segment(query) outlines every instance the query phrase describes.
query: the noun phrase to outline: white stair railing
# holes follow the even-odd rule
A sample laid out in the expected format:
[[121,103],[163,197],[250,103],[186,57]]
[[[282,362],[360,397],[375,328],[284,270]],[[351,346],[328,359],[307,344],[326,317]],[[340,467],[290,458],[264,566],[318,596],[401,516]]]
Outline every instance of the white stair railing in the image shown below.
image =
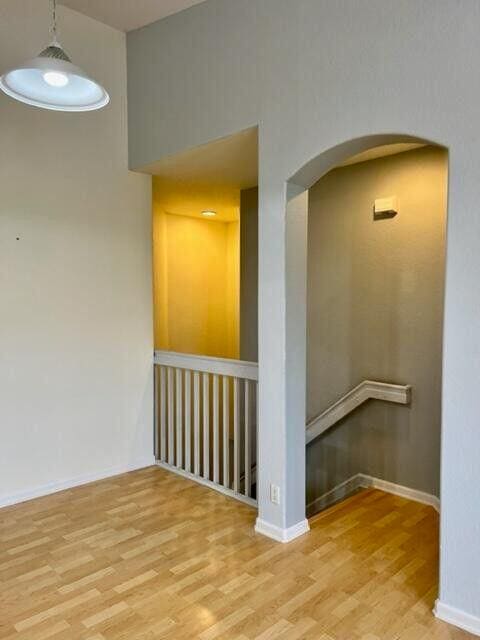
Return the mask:
[[155,386],[155,453],[158,465],[190,478],[249,504],[256,505],[256,500],[251,471],[256,464],[258,364],[249,362],[164,351],[154,351]]
[[[308,421],[306,427],[306,445],[324,433],[347,415],[352,412],[359,406],[368,400],[373,399],[386,401],[401,404],[409,404],[411,400],[411,386],[388,383],[366,380],[359,384],[320,414]],[[256,465],[250,469],[251,477],[256,479]]]
[[411,386],[407,385],[401,385],[365,380],[346,394],[322,413],[307,422],[306,431],[306,440],[307,444],[322,434],[343,418],[369,399],[376,399],[401,404],[409,404],[411,397]]

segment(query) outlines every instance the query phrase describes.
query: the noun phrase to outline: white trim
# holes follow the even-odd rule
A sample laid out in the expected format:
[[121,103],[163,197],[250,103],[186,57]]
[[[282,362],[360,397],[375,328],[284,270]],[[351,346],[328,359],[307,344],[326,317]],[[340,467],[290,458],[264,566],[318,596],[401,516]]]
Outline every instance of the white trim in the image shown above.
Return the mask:
[[373,399],[392,402],[399,404],[409,404],[411,397],[411,386],[407,385],[401,385],[365,380],[343,396],[336,402],[320,414],[309,420],[306,426],[306,440],[307,444],[319,436],[358,407],[369,399]]
[[252,507],[257,507],[257,502],[253,499],[242,494],[236,493],[232,490],[214,482],[168,464],[157,460],[155,464],[159,467],[207,487],[229,497],[234,498],[239,501]]
[[360,486],[366,488],[372,487],[414,501],[431,506],[438,512],[440,512],[440,500],[437,496],[418,490],[410,488],[374,477],[363,474],[358,474],[360,477]]
[[287,543],[303,535],[309,531],[310,527],[307,519],[304,520],[288,528],[284,529],[269,523],[259,518],[257,518],[255,526],[255,532],[282,543]]
[[347,498],[360,488],[362,487],[360,474],[356,474],[328,491],[309,503],[307,505],[306,509],[307,517],[311,517],[315,515],[320,511],[343,499]]
[[132,471],[155,465],[155,457],[151,455],[133,462],[104,469],[100,471],[74,477],[57,482],[51,483],[34,488],[7,495],[0,496],[0,508],[13,505],[33,499],[53,494],[65,490]]
[[366,474],[359,473],[349,478],[324,494],[307,504],[307,515],[310,517],[314,515],[319,511],[347,497],[360,488],[374,488],[414,501],[431,506],[438,512],[440,511],[440,501],[438,497],[424,492],[370,476]]
[[181,353],[170,351],[156,350],[154,353],[154,364],[170,367],[185,369],[252,380],[258,381],[258,363],[222,358],[218,358]]
[[444,603],[437,598],[433,612],[435,616],[439,619],[462,629],[475,635],[480,636],[480,617],[475,616],[464,611]]

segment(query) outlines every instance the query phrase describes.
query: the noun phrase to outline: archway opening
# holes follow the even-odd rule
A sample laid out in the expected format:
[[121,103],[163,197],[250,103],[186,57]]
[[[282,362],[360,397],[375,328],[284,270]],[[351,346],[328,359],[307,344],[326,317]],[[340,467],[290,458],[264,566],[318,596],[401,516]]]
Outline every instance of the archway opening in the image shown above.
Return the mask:
[[[313,515],[368,487],[373,517],[394,523],[393,535],[398,535],[417,518],[427,545],[421,550],[432,571],[434,593],[438,571],[438,515],[440,499],[441,384],[448,172],[448,149],[428,140],[398,135],[378,135],[352,140],[318,155],[289,180],[287,219],[299,211],[292,202],[307,190],[304,207],[308,208],[306,321],[307,333],[306,364],[306,424],[311,425],[320,418],[309,438],[307,427],[306,482],[307,515]],[[361,388],[366,381],[375,385]]]

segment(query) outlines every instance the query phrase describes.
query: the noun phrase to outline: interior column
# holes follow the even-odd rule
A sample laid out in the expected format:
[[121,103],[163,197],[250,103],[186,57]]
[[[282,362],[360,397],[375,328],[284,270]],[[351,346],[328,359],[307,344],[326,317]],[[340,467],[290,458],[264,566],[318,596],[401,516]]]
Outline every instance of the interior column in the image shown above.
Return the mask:
[[305,427],[306,363],[306,271],[308,192],[295,185],[265,185],[260,189],[259,228],[259,374],[258,495],[258,515],[255,530],[281,542],[288,542],[308,531],[308,522],[305,517]]

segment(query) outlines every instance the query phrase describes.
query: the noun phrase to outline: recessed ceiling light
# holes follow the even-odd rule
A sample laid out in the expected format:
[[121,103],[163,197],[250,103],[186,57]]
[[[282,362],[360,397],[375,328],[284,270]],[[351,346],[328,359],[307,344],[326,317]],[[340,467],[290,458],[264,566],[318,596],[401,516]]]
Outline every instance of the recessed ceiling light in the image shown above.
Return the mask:
[[206,217],[214,217],[218,214],[214,211],[210,210],[204,210],[206,211],[202,211],[202,215]]

